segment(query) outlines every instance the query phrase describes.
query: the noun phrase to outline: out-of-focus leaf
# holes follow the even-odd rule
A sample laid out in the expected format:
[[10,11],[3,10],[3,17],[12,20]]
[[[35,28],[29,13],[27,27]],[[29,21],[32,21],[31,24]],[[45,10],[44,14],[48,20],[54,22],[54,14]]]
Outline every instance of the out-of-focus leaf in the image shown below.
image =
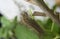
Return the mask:
[[52,20],[50,19],[48,19],[44,25],[45,29],[49,29],[50,31],[52,24]]
[[11,24],[11,22],[4,17],[1,18],[2,26],[5,27],[9,27]]
[[24,25],[22,24],[18,24],[16,28],[15,32],[17,39],[39,39],[39,36],[36,34],[38,33],[36,33],[33,31],[32,31]]
[[16,21],[17,17],[15,18],[13,22],[11,22],[4,17],[2,17],[1,20],[2,24],[2,28],[0,28],[0,38],[2,38],[2,37],[7,39],[8,37],[9,39],[10,33],[9,31],[12,31],[17,23],[17,19]]
[[[32,30],[32,28],[25,27],[27,26],[17,22],[17,17],[15,18],[13,22],[11,22],[4,17],[2,17],[1,21],[3,25],[2,26],[4,27],[0,28],[0,38],[3,37],[7,39],[10,35],[11,36],[10,34],[9,36],[9,31],[13,31],[14,30],[15,31],[15,35],[17,38],[18,39],[39,39],[39,36],[36,32]],[[42,37],[41,35],[40,39],[41,39],[41,36],[42,38],[43,39],[53,39],[56,35],[60,35],[60,29],[59,31],[60,27],[57,27],[59,26],[55,23],[54,22],[52,33],[51,31],[52,23],[53,23],[51,19],[46,20],[48,21],[43,22],[40,20],[35,21],[40,25],[41,25],[41,27],[45,30],[50,30],[46,32],[45,33]]]
[[13,29],[17,22],[17,17],[15,17],[15,18],[12,22],[8,20],[4,17],[2,17],[1,22],[2,22],[2,26],[8,29]]
[[52,20],[50,19],[46,20],[48,21],[43,22],[39,20],[37,20],[37,23],[45,30],[46,29],[47,30],[51,30],[52,22]]
[[51,31],[57,34],[59,34],[60,30],[59,31],[60,28],[58,24],[56,23],[54,23],[53,31]]
[[[42,21],[38,20],[36,21],[41,27],[45,31],[46,31],[43,36],[41,36],[42,38],[39,39],[53,39],[54,38],[55,34],[53,34],[53,32],[50,31],[51,28],[52,22],[49,18],[47,21],[45,21],[45,23],[43,23]],[[50,25],[49,23],[51,23]],[[48,27],[50,27],[49,29]],[[48,24],[47,23],[48,23]],[[48,26],[47,26],[48,25]],[[46,27],[47,27],[47,28]],[[47,31],[48,30],[48,31]]]

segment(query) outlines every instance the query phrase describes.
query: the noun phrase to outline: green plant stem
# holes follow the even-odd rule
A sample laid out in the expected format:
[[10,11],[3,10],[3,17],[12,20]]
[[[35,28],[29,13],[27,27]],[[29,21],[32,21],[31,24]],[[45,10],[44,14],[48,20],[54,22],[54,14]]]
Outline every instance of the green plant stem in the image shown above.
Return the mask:
[[32,19],[34,19],[34,16],[32,16],[32,8],[31,10],[30,8],[29,13]]
[[51,31],[52,33],[54,26],[54,22],[52,22]]

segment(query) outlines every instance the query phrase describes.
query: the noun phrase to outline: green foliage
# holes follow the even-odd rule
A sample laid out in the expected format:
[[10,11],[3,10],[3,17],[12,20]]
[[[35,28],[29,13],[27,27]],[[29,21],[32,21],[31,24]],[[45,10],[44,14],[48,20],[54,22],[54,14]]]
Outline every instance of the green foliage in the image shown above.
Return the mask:
[[44,31],[45,30],[46,31],[45,36],[44,34],[43,39],[54,39],[52,38],[58,39],[54,36],[57,36],[57,34],[59,39],[60,35],[60,28],[57,23],[53,22],[51,19],[47,19],[49,20],[45,21],[45,23],[39,20],[37,20],[37,24],[38,22],[39,26],[40,24]]
[[[2,16],[1,21],[3,25],[2,26],[4,27],[0,28],[0,38],[2,38],[2,37],[6,39],[10,39],[8,38],[10,37],[14,34],[15,35],[17,39],[40,39],[38,38],[43,39],[56,39],[60,37],[60,29],[59,31],[60,27],[58,27],[58,25],[50,19],[46,20],[48,21],[43,22],[39,20],[36,20],[36,21],[40,26],[41,24],[41,28],[42,28],[46,31],[44,35],[40,37],[39,37],[38,33],[33,30],[32,28],[28,28],[27,26],[22,24],[18,22],[17,21],[17,17],[15,18],[13,22],[11,22],[4,17],[3,18]],[[15,33],[12,32],[13,30],[14,32]]]
[[36,33],[24,25],[20,24],[18,24],[15,30],[16,37],[19,39],[39,39],[38,35],[36,34],[38,33]]
[[[2,29],[1,27],[0,30],[0,38],[2,38],[2,37],[6,39],[7,39],[12,36],[11,34],[13,33],[10,31],[14,31],[15,32],[15,36],[19,39],[39,39],[39,38],[36,32],[34,31],[33,31],[24,25],[20,23],[19,23],[15,20],[18,18],[14,18],[16,19],[12,22],[11,22],[4,17],[2,17],[1,21],[3,25]],[[11,33],[10,34],[10,32],[11,32]]]

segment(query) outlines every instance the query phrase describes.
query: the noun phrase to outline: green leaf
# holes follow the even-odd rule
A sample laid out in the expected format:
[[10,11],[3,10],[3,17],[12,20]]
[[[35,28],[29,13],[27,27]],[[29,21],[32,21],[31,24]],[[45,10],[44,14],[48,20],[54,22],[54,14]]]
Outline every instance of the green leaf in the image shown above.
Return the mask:
[[32,31],[24,25],[22,24],[18,24],[16,28],[15,32],[17,39],[39,39],[38,34],[37,36],[37,32],[36,34],[34,31]]
[[11,22],[4,17],[1,18],[2,26],[5,27],[9,27],[10,24],[11,26]]

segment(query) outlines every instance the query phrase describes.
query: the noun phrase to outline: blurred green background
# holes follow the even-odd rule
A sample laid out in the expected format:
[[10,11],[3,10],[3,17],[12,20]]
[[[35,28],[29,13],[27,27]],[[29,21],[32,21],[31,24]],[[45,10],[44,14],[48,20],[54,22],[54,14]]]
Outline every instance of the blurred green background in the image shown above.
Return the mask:
[[43,21],[37,20],[35,21],[40,25],[41,25],[42,28],[46,31],[44,35],[40,36],[39,37],[38,33],[31,28],[30,28],[25,25],[18,22],[17,21],[17,17],[15,18],[13,22],[11,22],[4,17],[0,17],[2,18],[0,19],[2,24],[2,27],[0,27],[0,39],[4,38],[5,39],[60,39],[60,27],[57,27],[59,26],[55,23],[51,21],[53,20],[49,19],[46,21],[45,20],[45,24]]

